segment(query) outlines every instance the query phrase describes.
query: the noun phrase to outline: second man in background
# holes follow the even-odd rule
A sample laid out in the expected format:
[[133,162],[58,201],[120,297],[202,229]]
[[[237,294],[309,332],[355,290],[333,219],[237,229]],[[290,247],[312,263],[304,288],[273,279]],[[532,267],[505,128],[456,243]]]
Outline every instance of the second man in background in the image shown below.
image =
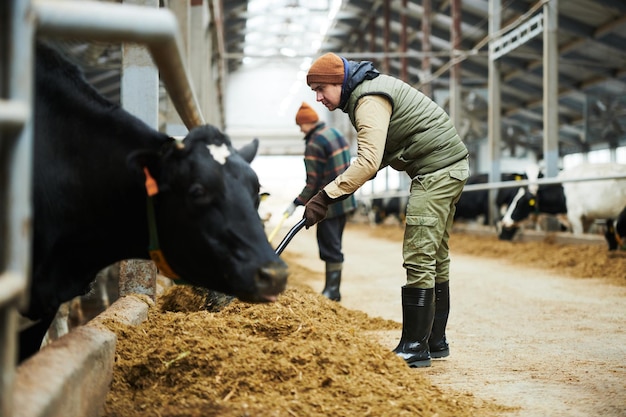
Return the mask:
[[[304,136],[305,143],[304,160],[306,172],[306,183],[299,196],[295,198],[285,211],[285,216],[291,216],[295,210],[297,206],[304,205],[329,183],[346,170],[350,163],[350,156],[349,145],[341,133],[320,120],[314,109],[307,104],[303,102],[296,115],[295,120]],[[341,201],[330,205],[325,220],[317,224],[316,233],[320,259],[325,262],[325,286],[321,294],[334,301],[341,301],[340,288],[343,261],[342,242],[343,233],[346,223],[346,215],[355,209],[356,205],[354,195]]]

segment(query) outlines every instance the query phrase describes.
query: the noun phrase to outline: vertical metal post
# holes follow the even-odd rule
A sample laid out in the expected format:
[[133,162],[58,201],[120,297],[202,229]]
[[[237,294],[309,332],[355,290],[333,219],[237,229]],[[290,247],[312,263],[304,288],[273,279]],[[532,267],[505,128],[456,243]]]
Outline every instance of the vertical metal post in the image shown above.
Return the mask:
[[369,23],[370,33],[370,48],[369,48],[372,53],[376,52],[376,19],[373,15],[370,19]]
[[[123,54],[121,88],[121,101],[124,109],[143,120],[146,124],[158,130],[159,77],[158,71],[146,46],[134,43],[123,43]],[[159,4],[158,0],[124,0],[124,3],[140,6],[158,8]]]
[[[209,95],[211,80],[212,69],[210,65],[210,58],[211,48],[206,45],[211,43],[210,32],[208,26],[209,21],[207,0],[191,0],[189,52],[189,65],[190,73],[194,87],[197,93],[198,100],[203,114],[209,114]],[[216,111],[215,114],[220,113]]]
[[451,30],[451,42],[452,48],[450,58],[453,64],[450,70],[450,82],[449,89],[450,97],[449,104],[450,114],[452,121],[455,126],[459,126],[461,121],[461,101],[460,68],[460,63],[455,63],[459,50],[461,34],[461,0],[452,0],[451,3],[452,25]]
[[17,360],[18,309],[29,301],[27,293],[30,270],[32,231],[32,217],[31,194],[32,186],[33,110],[32,99],[34,23],[29,12],[31,3],[27,0],[11,0],[0,3],[0,98],[0,183],[0,201],[4,204],[0,208],[0,416],[9,417],[14,415],[13,394]]
[[[489,182],[495,182],[501,180],[500,161],[501,135],[501,83],[500,64],[498,60],[491,55],[491,47],[488,62],[488,153],[488,158],[491,164],[489,172]],[[501,0],[489,0],[489,34],[492,38],[501,29]],[[493,224],[495,215],[494,211],[496,195],[496,191],[491,189],[489,193],[489,224]]]
[[558,0],[551,0],[543,6],[544,21],[543,44],[543,100],[544,160],[547,177],[555,177],[558,173],[558,141],[559,137],[558,126],[558,41],[557,37],[558,25]]
[[588,154],[590,146],[589,144],[590,136],[590,125],[589,121],[591,106],[591,101],[596,98],[589,94],[585,94],[585,100],[583,104],[584,123],[583,136],[581,146],[581,153],[584,163],[588,162]]
[[[402,0],[401,21],[400,47],[401,53],[406,54],[407,50],[407,29],[408,31],[407,22],[407,0]],[[401,63],[400,76],[403,81],[408,82],[408,77],[407,60],[406,55],[403,55],[401,59]]]
[[[422,24],[422,51],[424,55],[421,66],[422,72],[422,77],[429,80],[431,77],[431,53],[432,49],[431,44],[431,27],[432,7],[431,0],[423,0],[422,7],[423,7]],[[432,82],[427,82],[429,83],[423,84],[422,91],[425,95],[432,98],[433,97]]]
[[[169,2],[169,8],[173,13],[175,15],[179,25],[181,35],[183,50],[183,55],[186,59],[185,65],[189,68],[189,32],[190,6],[188,1],[182,1],[178,0]],[[172,103],[171,98],[168,97],[167,102],[168,102],[166,114],[166,133],[173,136],[184,136],[188,131]]]
[[210,121],[224,129],[226,128],[225,112],[223,102],[224,91],[227,80],[227,69],[228,63],[226,57],[226,48],[224,36],[224,9],[223,0],[208,0],[208,4],[210,17],[209,17],[211,29],[204,47],[208,59],[208,63],[211,73],[205,70],[204,72],[209,78],[213,91],[211,105],[213,110],[211,113],[212,117]]
[[[121,103],[125,110],[141,119],[147,124],[155,129],[159,127],[159,77],[158,70],[152,61],[149,51],[145,46],[132,43],[123,43],[123,54],[121,88]],[[156,295],[156,266],[150,261],[136,259],[122,261],[114,267],[119,268],[119,292],[120,296],[136,293],[145,294],[154,299]],[[124,3],[147,7],[159,8],[159,0],[124,0]]]
[[383,48],[384,55],[383,62],[383,72],[389,75],[390,71],[390,61],[388,53],[389,52],[390,34],[390,2],[386,1],[388,2],[384,2],[384,25]]

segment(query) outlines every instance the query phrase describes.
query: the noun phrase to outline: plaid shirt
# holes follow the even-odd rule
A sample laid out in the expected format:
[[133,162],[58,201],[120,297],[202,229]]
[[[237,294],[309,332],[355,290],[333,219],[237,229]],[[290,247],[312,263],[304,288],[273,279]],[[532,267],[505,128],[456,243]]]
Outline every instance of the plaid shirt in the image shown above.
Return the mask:
[[[307,176],[305,185],[300,194],[293,202],[297,205],[304,205],[325,186],[346,170],[350,163],[350,156],[349,145],[340,132],[333,128],[328,128],[324,122],[319,122],[305,137],[305,143],[304,162]],[[331,218],[354,211],[356,205],[354,195],[329,206],[327,218]]]

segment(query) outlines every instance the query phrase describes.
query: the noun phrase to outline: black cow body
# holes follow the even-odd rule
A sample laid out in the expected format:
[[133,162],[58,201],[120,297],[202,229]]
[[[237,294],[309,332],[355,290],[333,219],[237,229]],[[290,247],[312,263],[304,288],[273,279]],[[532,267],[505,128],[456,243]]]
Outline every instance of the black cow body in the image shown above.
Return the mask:
[[408,200],[408,196],[395,196],[397,197],[374,198],[371,203],[371,212],[373,215],[374,224],[382,224],[385,220],[391,216],[395,218],[399,223],[403,224],[406,217],[406,209]]
[[[482,217],[483,225],[489,225],[489,190],[477,190],[475,191],[464,191],[456,205],[455,221],[471,221]],[[497,191],[496,198],[496,208],[498,213],[504,207],[509,205],[517,192],[517,188],[502,188]],[[486,184],[488,181],[488,174],[484,173],[470,176],[466,184]],[[501,181],[513,181],[527,178],[525,174],[509,173],[503,173],[501,176]]]
[[614,222],[613,219],[607,219],[606,222],[607,229],[605,233],[605,237],[610,251],[619,249],[626,250],[626,207],[625,207]]
[[119,260],[136,258],[149,259],[150,236],[148,223],[149,201],[144,183],[147,172],[156,179],[159,191],[151,198],[154,215],[153,229],[158,236],[161,251],[169,267],[187,283],[234,295],[246,301],[272,301],[286,286],[287,268],[268,242],[257,212],[259,187],[258,178],[249,164],[256,153],[258,141],[238,152],[218,129],[208,125],[193,129],[181,143],[153,129],[121,108],[107,101],[85,82],[81,72],[49,47],[37,44],[36,65],[33,200],[34,229],[30,302],[24,315],[39,322],[20,334],[20,361],[35,353],[60,304],[87,292],[98,271]]

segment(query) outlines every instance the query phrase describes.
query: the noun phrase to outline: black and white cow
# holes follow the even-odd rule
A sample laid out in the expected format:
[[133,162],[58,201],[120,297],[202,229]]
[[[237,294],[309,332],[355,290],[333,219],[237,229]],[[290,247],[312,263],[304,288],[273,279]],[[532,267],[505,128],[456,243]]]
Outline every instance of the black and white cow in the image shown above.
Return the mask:
[[[464,191],[456,205],[455,221],[471,221],[481,218],[483,225],[490,225],[489,212],[489,190],[476,190],[474,191]],[[511,203],[517,192],[517,188],[502,188],[497,191],[496,198],[496,212],[499,213],[498,217],[502,215],[501,211],[503,207],[508,207]],[[482,173],[471,175],[468,179],[466,185],[477,184],[486,184],[488,181],[488,174]],[[501,181],[512,181],[521,180],[526,178],[526,174],[520,173],[501,173]]]
[[[268,242],[257,211],[259,200],[259,181],[249,163],[256,154],[258,142],[254,142],[239,151],[234,149],[228,137],[214,127],[207,125],[192,129],[181,143],[160,133],[100,95],[84,79],[80,70],[50,48],[38,43],[36,48],[34,141],[32,277],[29,306],[21,313],[37,323],[20,333],[20,362],[36,352],[60,304],[86,292],[98,271],[122,259],[151,259],[151,250],[162,274],[181,277],[184,282],[237,296],[242,300],[254,302],[272,301],[285,289],[288,272],[287,267]],[[156,187],[143,185],[150,176],[156,181]]]
[[[522,221],[532,213],[545,213],[554,215],[566,214],[571,231],[575,234],[581,234],[588,231],[591,224],[598,219],[615,219],[626,204],[626,179],[612,179],[597,181],[566,181],[562,184],[540,185],[536,191],[530,190],[525,187],[520,188],[513,202],[509,207],[501,222],[502,228],[499,237],[503,240],[510,240],[514,236],[518,222]],[[590,164],[582,164],[560,172],[557,178],[563,180],[573,180],[583,178],[617,176],[626,175],[626,165],[617,163]]]
[[[474,220],[480,216],[483,220],[483,224],[489,225],[489,210],[488,206],[489,202],[488,190],[476,190],[462,193],[460,198],[456,205],[455,220]],[[367,208],[371,221],[379,225],[391,217],[402,224],[405,222],[408,196],[393,196],[395,197],[373,198]],[[511,202],[514,196],[517,191],[511,188],[506,188],[498,190],[496,198],[496,208],[500,211],[501,207],[508,206]],[[488,174],[478,174],[470,176],[467,184],[479,184],[486,183],[488,179]],[[525,179],[527,175],[516,173],[504,173],[500,176],[502,181],[511,181]]]

